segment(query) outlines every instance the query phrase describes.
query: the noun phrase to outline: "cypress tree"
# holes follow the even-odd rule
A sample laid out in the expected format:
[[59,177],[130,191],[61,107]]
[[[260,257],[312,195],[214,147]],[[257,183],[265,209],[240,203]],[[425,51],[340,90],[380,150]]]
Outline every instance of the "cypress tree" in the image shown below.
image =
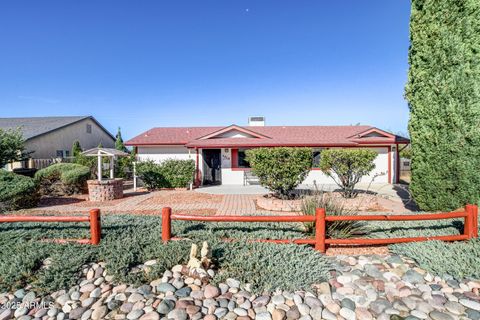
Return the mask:
[[83,150],[82,149],[79,141],[77,140],[75,140],[72,146],[72,155],[73,157],[77,157]]
[[412,0],[410,27],[409,71],[406,89],[406,96],[410,109],[409,131],[412,145],[412,179],[410,188],[415,200],[422,210],[446,210],[458,208],[468,203],[477,203],[480,192],[480,0]]
[[120,127],[118,127],[117,136],[116,134],[115,148],[118,150],[122,151],[126,151],[126,146],[125,148],[124,142],[122,138],[121,131]]

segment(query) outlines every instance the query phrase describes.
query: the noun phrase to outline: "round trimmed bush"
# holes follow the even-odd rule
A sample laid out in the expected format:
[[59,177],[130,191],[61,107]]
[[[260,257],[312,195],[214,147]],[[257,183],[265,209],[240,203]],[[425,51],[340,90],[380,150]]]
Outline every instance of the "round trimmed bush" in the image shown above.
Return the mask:
[[0,212],[33,207],[37,204],[39,199],[38,186],[34,179],[3,170],[0,170]]
[[91,174],[90,169],[87,167],[82,165],[71,163],[59,163],[40,170],[35,174],[35,178],[38,182],[40,186],[40,192],[44,195],[67,195],[83,193],[86,189],[86,181],[90,178]]

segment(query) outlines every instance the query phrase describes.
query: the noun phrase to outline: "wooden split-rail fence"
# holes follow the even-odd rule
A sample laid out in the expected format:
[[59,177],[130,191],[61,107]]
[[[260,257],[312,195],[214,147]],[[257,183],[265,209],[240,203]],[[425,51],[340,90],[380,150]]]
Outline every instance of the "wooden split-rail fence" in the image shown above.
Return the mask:
[[89,215],[75,216],[42,216],[20,215],[8,215],[0,216],[0,223],[34,222],[49,223],[75,223],[88,222],[90,226],[90,239],[53,239],[53,241],[58,242],[63,242],[72,241],[85,244],[99,245],[101,238],[101,228],[100,209],[93,209],[89,211]]
[[[231,215],[223,216],[199,216],[191,215],[173,214],[171,208],[167,207],[162,209],[162,239],[164,242],[178,239],[172,237],[172,220],[196,221],[205,222],[241,222],[245,223],[252,222],[291,222],[314,223],[315,227],[315,237],[302,239],[258,239],[254,241],[281,243],[309,244],[314,246],[315,250],[325,253],[328,245],[354,245],[358,246],[373,245],[382,245],[433,240],[452,241],[457,241],[466,240],[478,237],[478,207],[475,205],[466,205],[463,211],[455,212],[425,214],[405,215],[366,215],[328,216],[323,208],[317,208],[315,216],[304,215],[298,216],[277,215],[275,216],[235,216]],[[433,220],[454,219],[457,218],[464,218],[464,228],[462,234],[439,236],[427,236],[395,238],[359,238],[339,239],[327,238],[326,233],[327,223],[338,221],[418,221]]]

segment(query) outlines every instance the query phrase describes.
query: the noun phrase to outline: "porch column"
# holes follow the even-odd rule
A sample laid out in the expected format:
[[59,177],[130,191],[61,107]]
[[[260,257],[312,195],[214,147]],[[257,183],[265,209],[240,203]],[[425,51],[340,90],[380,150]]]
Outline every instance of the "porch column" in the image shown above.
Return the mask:
[[97,173],[98,177],[98,181],[102,181],[102,156],[100,152],[97,153],[98,161],[97,163],[98,167]]

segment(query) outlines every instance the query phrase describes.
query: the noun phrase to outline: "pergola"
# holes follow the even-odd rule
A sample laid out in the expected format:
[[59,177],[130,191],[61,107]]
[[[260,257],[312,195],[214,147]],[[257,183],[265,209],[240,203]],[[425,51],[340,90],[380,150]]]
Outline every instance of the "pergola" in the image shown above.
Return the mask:
[[101,148],[97,147],[97,148],[90,149],[82,152],[83,155],[91,157],[98,157],[98,172],[97,170],[98,181],[102,181],[102,157],[109,157],[110,179],[114,179],[114,163],[117,157],[128,156],[129,154],[125,152],[112,148]]

